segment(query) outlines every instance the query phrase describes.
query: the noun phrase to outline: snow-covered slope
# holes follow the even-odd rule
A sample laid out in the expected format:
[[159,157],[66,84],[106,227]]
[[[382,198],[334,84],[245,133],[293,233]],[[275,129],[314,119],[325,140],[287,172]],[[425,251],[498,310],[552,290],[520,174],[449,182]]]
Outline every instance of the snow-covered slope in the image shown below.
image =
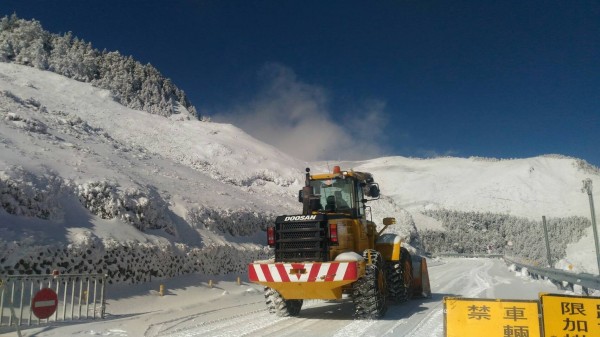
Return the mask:
[[589,216],[589,206],[587,194],[581,192],[583,179],[591,178],[597,186],[600,181],[600,171],[580,160],[559,156],[542,156],[532,158],[508,160],[502,160],[478,158],[441,158],[424,160],[399,157],[387,157],[354,164],[356,169],[372,172],[379,182],[383,193],[395,199],[403,209],[414,210],[441,207],[466,211],[479,211],[509,214],[536,219],[540,219],[544,215],[551,217],[563,217],[575,215]]
[[[35,253],[22,248],[46,245],[61,247],[93,246],[108,249],[110,241],[171,245],[176,242],[187,246],[178,253],[189,254],[192,249],[208,249],[224,245],[240,252],[249,249],[255,251],[239,262],[241,267],[249,257],[262,252],[262,230],[275,214],[294,211],[297,180],[305,164],[263,143],[257,141],[233,126],[185,120],[174,120],[126,108],[114,102],[109,92],[52,73],[14,64],[0,63],[0,204],[2,263],[18,270],[14,262],[31,257]],[[166,255],[174,254],[165,248]]]
[[[412,237],[416,228],[438,228],[440,223],[419,213],[422,209],[439,208],[507,213],[524,217],[589,215],[587,196],[581,192],[581,180],[590,177],[598,186],[600,174],[597,169],[575,159],[553,156],[501,161],[480,159],[443,158],[423,160],[399,157],[390,157],[361,162],[325,163],[304,163],[256,140],[232,125],[168,118],[126,108],[114,101],[110,92],[48,72],[14,64],[0,63],[0,243],[3,253],[1,265],[12,266],[20,259],[35,253],[22,247],[63,246],[69,249],[101,248],[94,264],[102,264],[101,251],[116,251],[116,247],[125,243],[142,252],[153,246],[162,246],[161,258],[182,255],[204,262],[189,265],[184,271],[227,271],[220,267],[238,258],[235,268],[243,268],[244,261],[263,254],[264,228],[274,215],[298,213],[300,206],[296,201],[297,190],[301,188],[304,167],[311,166],[313,172],[322,171],[335,164],[341,164],[343,168],[373,172],[384,194],[382,200],[372,203],[375,222],[386,216],[398,217],[399,225],[389,229]],[[208,264],[208,256],[222,256],[221,264]],[[49,269],[55,267],[56,261],[47,261]]]

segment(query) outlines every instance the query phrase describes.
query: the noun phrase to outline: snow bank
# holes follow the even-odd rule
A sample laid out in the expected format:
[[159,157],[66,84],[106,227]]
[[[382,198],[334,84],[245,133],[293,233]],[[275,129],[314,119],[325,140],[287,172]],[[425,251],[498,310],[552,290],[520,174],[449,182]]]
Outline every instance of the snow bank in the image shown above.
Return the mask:
[[21,167],[14,167],[5,171],[0,171],[0,206],[8,213],[20,216],[35,217],[43,219],[49,219],[56,218],[59,212],[58,205],[53,197],[61,191],[63,183],[56,175],[50,174],[39,177],[27,172]]
[[212,208],[200,207],[189,210],[186,218],[193,227],[197,228],[200,226],[209,230],[218,232],[224,234],[229,234],[233,236],[246,236],[253,235],[259,231],[266,231],[268,223],[274,223],[276,215],[272,214],[260,214],[250,208],[235,210],[226,209],[226,210]]
[[104,181],[100,182],[91,182],[76,186],[76,193],[82,203],[91,213],[99,216],[104,219],[118,218],[142,231],[149,229],[161,229],[170,234],[175,235],[175,228],[171,221],[165,217],[167,210],[167,205],[160,195],[151,189],[145,191],[135,188],[128,188],[124,190],[119,190],[118,185]]

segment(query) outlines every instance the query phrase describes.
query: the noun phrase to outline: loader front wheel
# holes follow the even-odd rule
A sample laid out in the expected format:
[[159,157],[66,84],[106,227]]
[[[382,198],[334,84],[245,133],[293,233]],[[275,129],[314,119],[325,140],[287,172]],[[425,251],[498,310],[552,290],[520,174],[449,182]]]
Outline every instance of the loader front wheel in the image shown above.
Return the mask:
[[298,316],[302,306],[304,300],[287,300],[282,297],[277,291],[268,287],[264,287],[264,293],[267,307],[270,313],[273,313],[281,317]]
[[387,273],[388,289],[390,301],[391,300],[399,303],[407,301],[412,297],[413,290],[412,283],[413,279],[412,274],[412,263],[411,258],[408,252],[405,248],[401,248],[401,257],[400,261],[388,262]]
[[377,319],[383,317],[387,309],[387,285],[383,260],[379,252],[372,250],[366,250],[363,255],[368,262],[370,258],[371,264],[367,263],[364,276],[356,281],[353,285],[352,294],[355,310],[355,317],[361,319]]

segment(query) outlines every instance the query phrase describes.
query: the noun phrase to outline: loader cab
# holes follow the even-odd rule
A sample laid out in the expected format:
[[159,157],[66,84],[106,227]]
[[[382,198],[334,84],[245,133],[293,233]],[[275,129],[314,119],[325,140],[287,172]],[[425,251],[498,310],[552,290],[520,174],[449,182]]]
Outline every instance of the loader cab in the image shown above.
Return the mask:
[[375,200],[379,198],[379,187],[373,180],[371,175],[359,172],[347,171],[341,171],[336,165],[332,173],[326,174],[311,175],[307,174],[307,189],[300,191],[299,197],[299,201],[303,201],[305,191],[310,191],[308,214],[315,214],[324,213],[332,215],[330,216],[340,215],[344,217],[359,218],[364,218],[367,201]]
[[363,208],[357,203],[361,199],[357,194],[356,182],[352,179],[328,179],[324,180],[313,180],[309,183],[312,186],[314,195],[319,199],[317,212],[334,213],[338,213],[350,215],[356,215],[356,210]]

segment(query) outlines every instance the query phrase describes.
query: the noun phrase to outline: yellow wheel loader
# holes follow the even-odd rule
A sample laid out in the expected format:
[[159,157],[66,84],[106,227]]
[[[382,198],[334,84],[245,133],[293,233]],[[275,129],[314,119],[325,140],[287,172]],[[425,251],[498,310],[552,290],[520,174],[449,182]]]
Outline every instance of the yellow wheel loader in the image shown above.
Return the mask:
[[332,173],[312,174],[306,168],[306,184],[299,193],[299,201],[303,203],[303,213],[295,215],[283,215],[276,218],[275,224],[267,228],[267,240],[275,255],[273,259],[251,263],[248,270],[249,280],[265,286],[265,297],[268,310],[280,316],[298,316],[304,299],[341,299],[343,294],[349,294],[354,304],[356,318],[378,319],[385,314],[388,301],[403,302],[414,296],[431,296],[426,260],[422,257],[410,254],[402,245],[400,238],[394,234],[382,234],[386,227],[395,223],[395,218],[384,218],[382,228],[378,233],[375,223],[367,218],[367,202],[379,199],[379,187],[369,172],[341,171],[340,166],[335,166]]

